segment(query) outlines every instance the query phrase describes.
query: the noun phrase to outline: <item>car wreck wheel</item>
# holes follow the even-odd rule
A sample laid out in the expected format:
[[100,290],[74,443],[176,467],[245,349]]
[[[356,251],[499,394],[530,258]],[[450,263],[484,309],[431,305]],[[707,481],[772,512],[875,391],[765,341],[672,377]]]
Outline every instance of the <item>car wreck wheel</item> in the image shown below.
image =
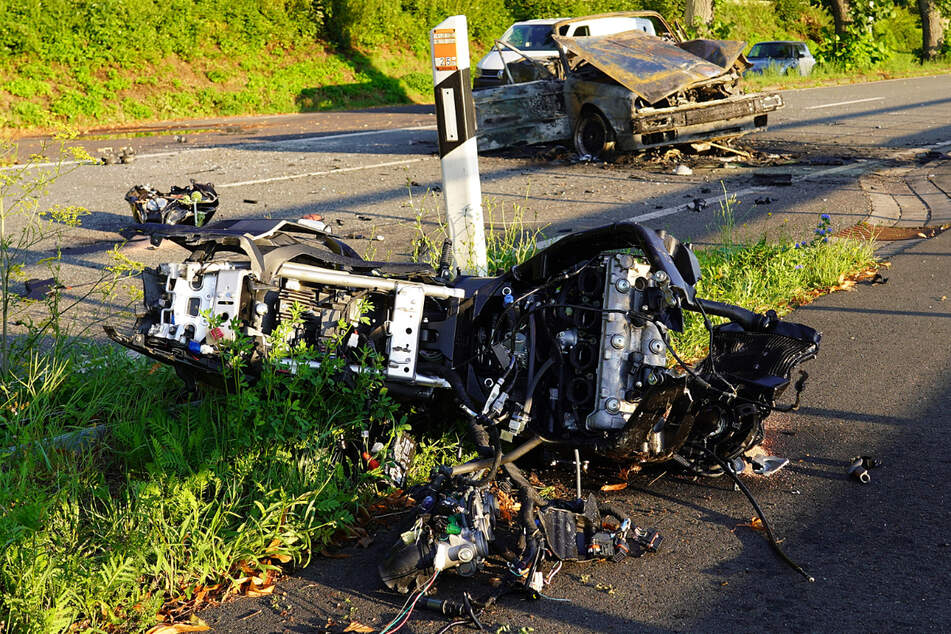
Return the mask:
[[603,158],[614,150],[615,142],[614,132],[610,125],[602,114],[594,110],[587,110],[582,113],[576,126],[574,134],[574,142],[576,150],[582,157],[587,156],[591,158]]

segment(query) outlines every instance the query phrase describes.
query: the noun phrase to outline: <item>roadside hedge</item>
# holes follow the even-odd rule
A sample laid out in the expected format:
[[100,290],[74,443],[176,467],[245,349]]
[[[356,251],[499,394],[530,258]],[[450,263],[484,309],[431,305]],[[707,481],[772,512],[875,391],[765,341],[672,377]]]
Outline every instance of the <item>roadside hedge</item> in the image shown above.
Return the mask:
[[[653,8],[672,21],[683,16],[684,0],[0,0],[0,129],[35,130],[66,124],[82,127],[131,124],[146,120],[343,108],[412,101],[430,101],[427,30],[451,14],[467,15],[474,60],[515,20]],[[832,23],[827,10],[807,0],[720,0],[711,36],[752,41],[785,38],[819,41]],[[912,50],[921,33],[912,10],[902,4],[876,27],[876,37],[892,50]]]

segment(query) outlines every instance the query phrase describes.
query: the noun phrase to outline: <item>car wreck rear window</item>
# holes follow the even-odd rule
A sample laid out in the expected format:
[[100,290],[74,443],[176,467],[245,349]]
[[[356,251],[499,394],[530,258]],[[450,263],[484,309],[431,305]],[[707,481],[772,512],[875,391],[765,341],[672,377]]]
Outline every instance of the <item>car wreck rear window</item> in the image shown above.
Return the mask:
[[552,29],[551,25],[513,25],[503,37],[502,40],[522,50],[557,50],[556,45],[552,37]]

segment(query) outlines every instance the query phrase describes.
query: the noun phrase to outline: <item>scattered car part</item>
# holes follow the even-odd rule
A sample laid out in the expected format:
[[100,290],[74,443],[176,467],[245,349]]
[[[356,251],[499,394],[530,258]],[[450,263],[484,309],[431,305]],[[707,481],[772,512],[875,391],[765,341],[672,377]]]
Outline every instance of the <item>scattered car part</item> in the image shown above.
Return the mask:
[[[126,193],[125,198],[132,210],[133,217],[137,223],[155,223],[173,225],[192,225],[199,228],[210,221],[219,205],[218,195],[211,183],[201,184],[192,180],[190,185],[185,187],[172,186],[168,192],[161,192],[148,185],[136,185]],[[134,152],[130,155],[123,152],[122,157],[134,156]]]
[[[614,150],[625,152],[651,147],[735,137],[766,125],[768,113],[784,106],[779,94],[742,94],[738,82],[748,63],[742,55],[743,42],[712,40],[683,40],[656,12],[640,11],[612,15],[648,19],[655,27],[655,35],[636,28],[615,34],[580,37],[552,35],[559,48],[560,68],[536,80],[480,90],[475,93],[480,151],[519,145],[574,139],[577,154],[594,158]],[[557,32],[591,16],[558,22],[554,27]]]

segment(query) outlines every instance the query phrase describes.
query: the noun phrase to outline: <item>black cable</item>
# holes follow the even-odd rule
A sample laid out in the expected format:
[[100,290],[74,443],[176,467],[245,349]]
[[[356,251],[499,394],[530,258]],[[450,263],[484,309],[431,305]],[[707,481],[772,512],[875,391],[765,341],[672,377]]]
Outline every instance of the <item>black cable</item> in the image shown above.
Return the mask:
[[[519,468],[512,463],[508,463],[502,466],[507,474],[518,486],[519,490],[523,492],[524,496],[534,504],[541,506],[546,506],[547,502],[541,496],[524,475]],[[521,504],[525,505],[524,500]]]
[[501,464],[503,458],[503,454],[501,446],[501,438],[497,426],[494,425],[489,428],[489,432],[492,438],[494,446],[493,449],[494,450],[493,463],[487,474],[481,479],[475,482],[471,483],[471,486],[478,489],[487,486],[493,482]]
[[762,523],[772,548],[783,561],[800,574],[810,582],[815,582],[814,578],[788,556],[783,550],[776,539],[766,518],[764,513],[759,505],[753,495],[734,471],[729,467],[728,463],[718,456],[708,448],[701,446],[695,446],[707,453],[712,459],[718,463],[721,467],[733,480],[738,487],[745,495],[753,507]]
[[709,340],[708,347],[709,349],[708,358],[712,375],[717,377],[727,385],[736,393],[737,388],[716,370],[715,364],[714,347],[714,333],[713,326],[703,306],[703,302],[696,302],[704,322],[704,325],[709,334]]
[[541,367],[536,375],[531,380],[526,393],[526,399],[524,407],[524,411],[526,416],[530,415],[534,397],[534,393],[541,379],[547,371],[555,362],[555,357],[549,357]]
[[475,611],[472,604],[470,596],[467,591],[463,595],[463,600],[464,604],[468,611],[470,618],[480,631],[485,631],[485,627],[478,618],[478,616]]
[[683,361],[670,344],[668,340],[668,333],[663,329],[659,329],[661,335],[661,339],[667,349],[672,355],[678,363],[686,372],[703,386],[716,391],[729,398],[733,398],[737,396],[713,386],[699,375]]

